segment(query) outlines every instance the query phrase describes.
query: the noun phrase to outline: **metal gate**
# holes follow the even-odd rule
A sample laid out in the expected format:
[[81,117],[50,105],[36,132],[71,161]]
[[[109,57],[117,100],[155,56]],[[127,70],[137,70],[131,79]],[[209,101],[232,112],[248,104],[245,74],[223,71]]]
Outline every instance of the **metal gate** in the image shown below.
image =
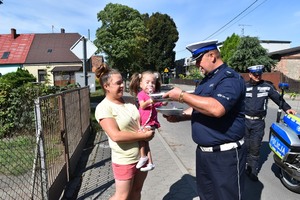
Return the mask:
[[60,196],[66,184],[70,177],[74,172],[83,147],[87,139],[90,128],[90,94],[89,87],[84,87],[62,92],[58,94],[40,97],[35,100],[35,118],[36,128],[35,133],[29,134],[22,134],[9,138],[2,139],[0,145],[0,199],[59,199]]

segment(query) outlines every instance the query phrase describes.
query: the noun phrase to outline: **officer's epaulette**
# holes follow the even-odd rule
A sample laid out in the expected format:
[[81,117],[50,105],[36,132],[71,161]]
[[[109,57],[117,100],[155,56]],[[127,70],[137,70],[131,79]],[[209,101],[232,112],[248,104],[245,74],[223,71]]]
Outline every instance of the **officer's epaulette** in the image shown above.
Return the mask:
[[227,77],[233,77],[234,75],[231,71],[227,70],[226,69],[225,74]]

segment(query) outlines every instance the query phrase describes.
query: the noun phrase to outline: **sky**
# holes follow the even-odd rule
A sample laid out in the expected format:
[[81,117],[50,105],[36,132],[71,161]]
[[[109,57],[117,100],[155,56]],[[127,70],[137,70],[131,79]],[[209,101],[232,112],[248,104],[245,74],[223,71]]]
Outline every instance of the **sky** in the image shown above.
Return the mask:
[[0,6],[0,34],[10,34],[11,28],[15,28],[18,34],[31,33],[59,33],[63,27],[66,33],[78,33],[89,38],[92,42],[95,38],[96,30],[101,26],[101,22],[97,18],[97,13],[104,9],[107,3],[115,3],[122,4],[137,10],[142,14],[148,13],[150,15],[157,12],[169,15],[175,22],[179,35],[179,39],[174,50],[176,53],[176,59],[179,59],[191,56],[189,51],[185,49],[188,44],[204,40],[209,40],[216,39],[221,42],[234,33],[240,35],[257,37],[261,40],[270,40],[291,41],[291,47],[296,47],[300,46],[300,0],[290,0],[286,1],[280,0],[191,0],[92,0],[32,0],[28,1],[16,0],[1,0],[4,2]]

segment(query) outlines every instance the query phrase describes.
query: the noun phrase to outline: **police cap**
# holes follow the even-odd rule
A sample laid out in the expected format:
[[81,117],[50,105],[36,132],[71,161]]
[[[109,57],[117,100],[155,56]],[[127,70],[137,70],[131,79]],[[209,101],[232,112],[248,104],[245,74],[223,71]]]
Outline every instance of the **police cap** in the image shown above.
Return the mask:
[[193,60],[197,60],[199,58],[205,53],[208,51],[212,50],[217,49],[217,44],[218,40],[208,40],[206,41],[202,41],[190,44],[186,46],[186,50],[187,48],[192,54],[192,58]]
[[254,65],[256,66],[252,66],[248,67],[249,72],[256,75],[260,75],[264,72],[263,71],[264,66],[262,65]]

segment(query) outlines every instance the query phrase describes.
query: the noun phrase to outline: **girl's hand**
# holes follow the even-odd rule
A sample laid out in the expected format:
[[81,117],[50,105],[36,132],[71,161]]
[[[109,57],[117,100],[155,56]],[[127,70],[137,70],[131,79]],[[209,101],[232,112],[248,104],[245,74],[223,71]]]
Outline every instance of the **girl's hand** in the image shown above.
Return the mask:
[[154,102],[152,98],[151,98],[147,101],[149,101],[149,105],[150,105]]

